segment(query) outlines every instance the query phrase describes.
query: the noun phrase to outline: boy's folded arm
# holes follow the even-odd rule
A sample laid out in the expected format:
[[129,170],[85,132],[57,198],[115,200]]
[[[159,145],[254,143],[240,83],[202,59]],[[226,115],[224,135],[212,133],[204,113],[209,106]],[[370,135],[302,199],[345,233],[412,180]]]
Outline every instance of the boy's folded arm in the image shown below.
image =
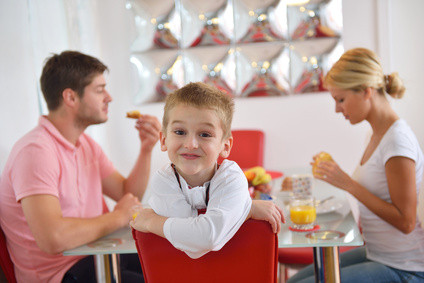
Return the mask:
[[148,201],[149,205],[157,214],[168,217],[188,217],[193,216],[193,210],[191,206],[187,201],[181,190],[177,184],[170,181],[162,176],[161,177],[161,173],[158,173],[153,176],[152,180],[151,191],[151,196]]
[[186,199],[180,192],[176,194],[152,194],[148,202],[150,207],[159,215],[167,217],[191,217],[197,215],[193,209]]
[[237,189],[227,190],[216,190],[211,196],[206,214],[197,217],[181,219],[182,218],[171,218],[167,220],[164,226],[164,232],[166,237],[175,247],[184,251],[191,257],[195,258],[203,255],[211,250],[218,250],[230,240],[244,222],[249,213],[251,206],[251,200],[247,191]]
[[231,226],[230,220],[225,221],[226,217],[219,213],[207,213],[207,214],[192,218],[169,218],[164,224],[164,233],[167,239],[172,243],[174,247],[183,251],[192,258],[197,258],[212,250],[219,250],[235,233],[238,229],[239,225]]

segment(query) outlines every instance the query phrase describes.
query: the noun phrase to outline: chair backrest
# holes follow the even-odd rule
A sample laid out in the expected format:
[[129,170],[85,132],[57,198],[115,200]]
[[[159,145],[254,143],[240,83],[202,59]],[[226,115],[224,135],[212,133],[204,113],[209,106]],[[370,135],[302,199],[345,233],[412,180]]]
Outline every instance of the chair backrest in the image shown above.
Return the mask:
[[[226,158],[234,161],[243,169],[247,169],[256,166],[263,166],[264,158],[264,144],[265,136],[263,131],[259,130],[232,130],[233,141],[233,146],[230,153],[229,157]],[[218,162],[221,163],[223,159],[219,159]]]
[[9,283],[15,283],[16,281],[14,270],[14,266],[11,260],[7,247],[6,243],[6,239],[2,229],[0,227],[0,265],[4,273],[6,278]]
[[278,237],[273,232],[268,222],[249,219],[245,222],[231,240],[219,251],[212,251],[197,259],[192,259],[183,252],[174,248],[168,240],[151,233],[144,233],[133,229],[133,234],[143,271],[145,283],[166,282],[200,282],[204,283],[213,282],[277,282]]

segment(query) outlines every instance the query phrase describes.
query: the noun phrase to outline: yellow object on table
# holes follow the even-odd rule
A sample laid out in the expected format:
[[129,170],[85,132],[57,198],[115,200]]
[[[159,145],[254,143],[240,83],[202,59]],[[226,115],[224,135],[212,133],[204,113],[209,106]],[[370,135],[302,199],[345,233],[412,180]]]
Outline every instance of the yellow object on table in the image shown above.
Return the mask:
[[290,217],[291,221],[295,224],[302,225],[313,223],[316,219],[316,208],[313,206],[304,205],[302,206],[298,206],[290,207]]
[[315,160],[315,161],[312,166],[312,172],[314,176],[322,177],[321,176],[321,175],[316,172],[317,168],[317,167],[321,161],[333,161],[333,159],[331,155],[329,153],[325,152],[320,152]]
[[270,182],[272,178],[270,174],[266,173],[266,171],[263,167],[259,166],[257,166],[247,170],[244,172],[247,179],[252,186],[256,186],[262,184],[266,184]]

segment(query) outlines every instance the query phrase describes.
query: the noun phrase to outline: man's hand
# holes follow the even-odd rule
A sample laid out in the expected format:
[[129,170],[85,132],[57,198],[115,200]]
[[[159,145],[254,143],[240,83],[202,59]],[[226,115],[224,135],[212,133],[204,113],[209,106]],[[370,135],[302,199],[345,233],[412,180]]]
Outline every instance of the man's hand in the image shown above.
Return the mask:
[[130,193],[127,193],[118,201],[114,208],[114,212],[119,212],[122,217],[122,226],[128,225],[129,222],[132,218],[133,213],[134,215],[135,210],[134,208],[141,205],[140,202],[137,197]]
[[274,233],[279,233],[281,226],[281,222],[285,224],[285,219],[284,214],[281,208],[280,208],[271,201],[261,200],[253,200],[250,214],[252,219],[259,220],[263,220],[268,221],[271,225]]
[[161,129],[161,124],[158,119],[154,116],[148,115],[146,114],[139,118],[136,123],[136,128],[139,132],[139,136],[142,143],[142,148],[146,149],[147,150],[152,150],[152,149],[159,139],[159,133]]

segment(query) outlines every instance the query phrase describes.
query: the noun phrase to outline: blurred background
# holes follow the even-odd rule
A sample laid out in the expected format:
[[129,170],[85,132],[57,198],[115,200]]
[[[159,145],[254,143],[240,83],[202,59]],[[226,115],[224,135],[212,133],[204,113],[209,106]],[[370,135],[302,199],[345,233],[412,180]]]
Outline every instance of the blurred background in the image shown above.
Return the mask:
[[[342,168],[351,174],[361,157],[369,130],[365,123],[352,126],[334,111],[334,102],[328,92],[312,88],[296,92],[296,84],[302,70],[287,69],[287,64],[294,64],[296,52],[300,51],[330,54],[315,49],[326,44],[315,42],[300,30],[296,34],[290,18],[280,18],[266,9],[264,13],[272,20],[273,40],[258,42],[249,33],[249,28],[253,23],[250,18],[233,20],[235,13],[221,21],[219,38],[214,41],[224,43],[210,44],[214,39],[187,35],[198,34],[204,24],[193,21],[192,26],[176,32],[183,38],[175,43],[172,39],[161,44],[171,44],[171,49],[163,51],[155,42],[151,29],[141,26],[139,20],[153,19],[154,13],[171,17],[165,0],[158,6],[151,5],[149,9],[135,8],[138,1],[112,0],[66,0],[6,1],[0,2],[0,95],[0,171],[4,166],[9,152],[14,143],[37,124],[39,115],[46,112],[39,88],[38,82],[44,59],[50,54],[69,49],[77,50],[97,57],[109,67],[110,71],[107,75],[108,89],[114,99],[109,108],[109,121],[102,125],[89,127],[88,133],[97,140],[120,172],[127,176],[134,163],[140,146],[133,120],[125,119],[125,112],[135,109],[162,118],[163,102],[156,102],[153,83],[158,83],[154,79],[143,81],[137,61],[143,63],[144,69],[157,56],[163,60],[163,67],[151,66],[156,71],[152,78],[160,79],[163,71],[167,71],[178,54],[194,62],[177,72],[171,82],[184,83],[188,80],[203,80],[218,65],[220,85],[234,90],[236,110],[232,129],[262,129],[265,133],[265,167],[270,170],[279,170],[284,172],[285,168],[307,167],[313,155],[321,151],[328,151]],[[421,89],[423,78],[424,54],[424,39],[420,36],[424,21],[422,14],[424,2],[419,0],[340,0],[339,11],[332,16],[339,26],[333,27],[328,37],[333,37],[340,51],[356,47],[365,47],[377,52],[381,59],[385,73],[397,71],[404,80],[407,90],[404,99],[392,102],[395,110],[410,124],[424,149],[424,96]],[[278,77],[278,95],[245,98],[247,85],[255,73],[252,62],[267,69],[263,62],[273,58],[272,51],[284,60],[269,62],[280,65],[279,71],[272,73]],[[248,63],[242,64],[242,60],[232,61],[243,71],[241,75],[231,75],[231,67],[224,68],[218,63],[225,63],[231,48],[242,53]],[[153,156],[152,173],[168,162],[167,155],[156,146]],[[225,9],[224,1],[218,1],[217,5],[204,14],[204,21]],[[197,11],[193,19],[198,19],[199,8],[192,7],[186,11]],[[196,67],[205,72],[202,76],[197,75]],[[176,1],[182,5],[197,1]],[[235,29],[231,19],[240,25]],[[251,6],[256,1],[243,1]],[[270,58],[260,58],[267,53]],[[261,7],[256,7],[256,11],[262,12]],[[289,63],[283,58],[292,58]],[[301,67],[302,56],[298,56]],[[310,39],[310,45],[303,46]],[[188,66],[195,66],[188,71]]]

